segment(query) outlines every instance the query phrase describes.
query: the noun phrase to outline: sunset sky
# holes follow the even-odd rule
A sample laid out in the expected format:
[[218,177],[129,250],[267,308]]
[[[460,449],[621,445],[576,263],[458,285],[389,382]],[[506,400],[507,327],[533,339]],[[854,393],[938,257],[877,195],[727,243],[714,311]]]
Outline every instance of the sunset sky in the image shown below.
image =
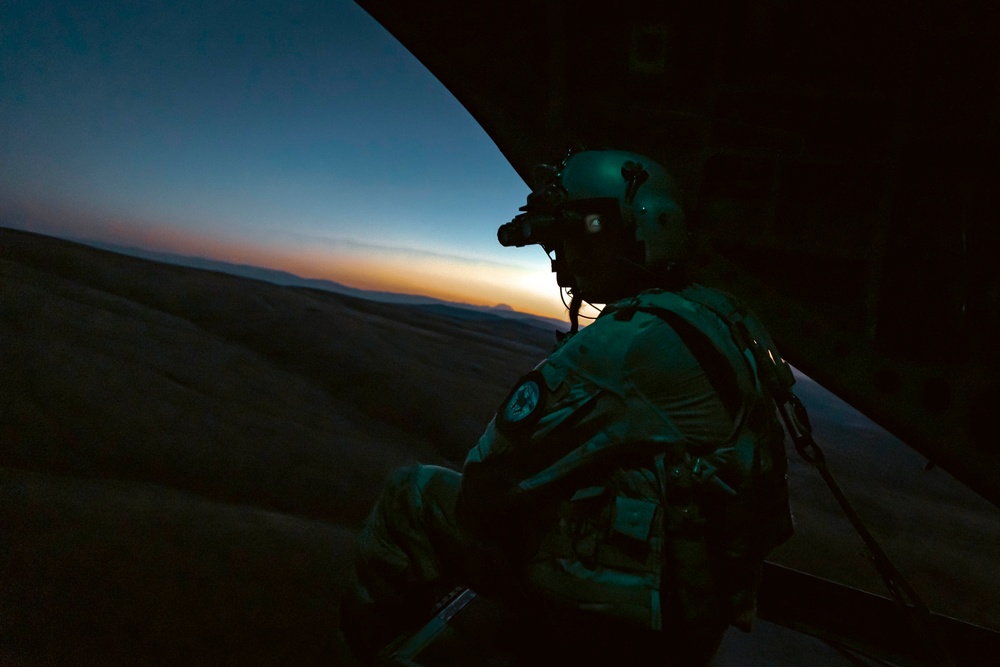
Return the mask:
[[515,214],[529,191],[487,135],[448,91],[376,22],[350,0],[325,3],[201,2],[135,2],[8,0],[0,5],[0,225],[82,240],[100,241],[276,268],[365,288],[424,294],[485,305],[504,303],[523,311],[562,318],[564,311],[545,253],[538,248],[503,248],[496,242],[496,228]]

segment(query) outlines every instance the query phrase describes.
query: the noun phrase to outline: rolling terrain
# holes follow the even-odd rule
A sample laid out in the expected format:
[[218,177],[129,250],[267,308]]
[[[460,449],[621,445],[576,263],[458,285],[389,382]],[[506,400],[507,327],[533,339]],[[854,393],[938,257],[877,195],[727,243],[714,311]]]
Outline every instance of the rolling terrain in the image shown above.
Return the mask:
[[[330,664],[336,600],[357,529],[391,469],[415,461],[458,466],[512,384],[551,350],[554,332],[523,321],[459,308],[382,303],[300,286],[289,286],[126,256],[40,235],[0,228],[0,664]],[[835,474],[898,566],[935,611],[999,629],[996,565],[1000,560],[1000,513],[912,451],[804,377],[798,387]],[[791,452],[791,483],[798,534],[774,554],[775,561],[882,594],[881,582],[820,478]]]
[[388,305],[307,288],[295,288],[127,257],[25,232],[0,231],[0,651],[31,663],[308,664],[328,658],[336,595],[353,535],[390,469],[414,461],[458,465],[513,382],[550,350],[554,334],[532,325],[493,317],[451,318],[412,306]]

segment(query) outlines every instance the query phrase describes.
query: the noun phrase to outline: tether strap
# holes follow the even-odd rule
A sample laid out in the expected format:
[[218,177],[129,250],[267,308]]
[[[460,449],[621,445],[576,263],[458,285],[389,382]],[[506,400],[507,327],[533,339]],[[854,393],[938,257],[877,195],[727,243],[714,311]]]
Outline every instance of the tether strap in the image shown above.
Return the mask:
[[[825,457],[812,437],[808,414],[796,395],[773,377],[760,378],[778,408],[787,429],[793,440],[797,452],[817,469],[871,554],[873,562],[900,611],[905,614],[930,653],[944,667],[954,667],[955,663],[942,639],[927,607],[893,564],[866,527],[835,480],[825,461]],[[639,306],[627,307],[623,310],[635,309],[655,315],[672,327],[702,366],[710,382],[733,417],[739,406],[740,396],[739,388],[733,368],[704,332],[700,331],[681,316],[666,308]],[[758,374],[774,369],[758,358]],[[711,309],[732,329],[735,323],[714,309]],[[752,349],[756,358],[761,352],[752,345]]]
[[[773,399],[800,456],[817,469],[866,546],[897,607],[908,617],[914,630],[940,665],[947,667],[956,666],[926,606],[880,547],[846,497],[826,465],[825,457],[812,437],[808,414],[796,395],[766,372],[774,369],[758,358],[758,376],[764,371],[765,377],[759,378]],[[673,311],[661,307],[629,305],[619,309],[604,311],[618,319],[628,319],[636,311],[652,314],[671,326],[702,367],[710,383],[720,397],[730,415],[734,417],[742,402],[738,381],[731,365],[706,334]],[[732,330],[734,324],[730,318],[710,307]],[[756,357],[762,353],[755,345],[751,348]]]
[[893,599],[900,611],[906,615],[916,633],[939,664],[949,667],[956,665],[939,633],[928,609],[881,548],[866,527],[835,480],[826,463],[825,457],[811,436],[811,428],[804,408],[796,396],[789,391],[789,399],[779,406],[779,411],[792,438],[797,452],[817,469],[854,527],[865,543],[871,555],[874,564],[887,586]]

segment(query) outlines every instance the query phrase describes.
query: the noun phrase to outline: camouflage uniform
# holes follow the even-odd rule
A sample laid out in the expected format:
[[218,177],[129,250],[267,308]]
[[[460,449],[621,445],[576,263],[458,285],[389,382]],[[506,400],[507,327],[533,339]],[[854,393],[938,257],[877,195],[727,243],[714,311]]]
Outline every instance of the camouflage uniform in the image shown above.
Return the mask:
[[595,322],[569,338],[514,387],[465,461],[463,473],[427,466],[404,469],[391,478],[361,535],[354,613],[384,604],[383,610],[426,605],[439,585],[461,583],[485,591],[508,592],[551,608],[589,614],[691,641],[716,642],[729,623],[748,628],[754,613],[759,568],[766,552],[790,537],[783,434],[770,399],[756,376],[754,358],[731,324],[737,320],[763,330],[730,296],[694,285],[678,293],[654,289],[609,306]]

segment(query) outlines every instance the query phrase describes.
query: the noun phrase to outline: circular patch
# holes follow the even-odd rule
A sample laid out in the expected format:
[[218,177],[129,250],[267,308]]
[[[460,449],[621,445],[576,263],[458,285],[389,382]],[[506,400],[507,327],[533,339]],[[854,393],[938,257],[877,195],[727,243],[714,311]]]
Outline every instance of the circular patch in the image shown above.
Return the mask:
[[498,425],[502,427],[519,428],[532,422],[540,415],[543,407],[543,394],[544,380],[539,373],[533,372],[523,378],[510,393],[502,405],[498,417]]
[[506,420],[512,423],[516,423],[527,419],[538,406],[540,399],[540,389],[534,380],[528,380],[517,387],[505,407],[504,416]]

